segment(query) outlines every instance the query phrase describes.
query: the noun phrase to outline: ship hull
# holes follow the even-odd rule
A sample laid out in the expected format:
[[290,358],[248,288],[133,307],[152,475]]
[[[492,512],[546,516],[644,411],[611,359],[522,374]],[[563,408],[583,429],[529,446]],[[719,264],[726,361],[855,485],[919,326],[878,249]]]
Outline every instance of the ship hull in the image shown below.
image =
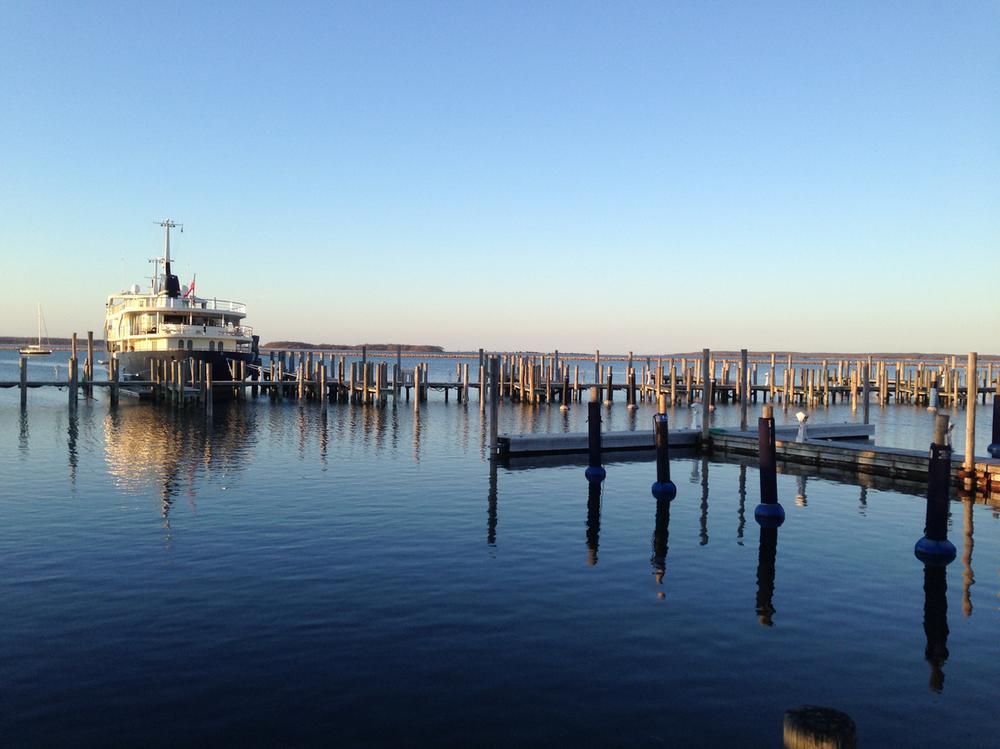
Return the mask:
[[197,361],[205,361],[211,368],[211,380],[216,381],[230,381],[234,379],[234,372],[238,380],[240,361],[247,364],[246,375],[251,379],[256,379],[258,370],[252,370],[250,365],[260,366],[260,361],[258,352],[206,351],[191,351],[170,350],[166,351],[146,351],[120,352],[116,354],[119,365],[119,378],[124,383],[130,380],[146,381],[150,379],[151,367],[152,362],[186,361],[190,359]]

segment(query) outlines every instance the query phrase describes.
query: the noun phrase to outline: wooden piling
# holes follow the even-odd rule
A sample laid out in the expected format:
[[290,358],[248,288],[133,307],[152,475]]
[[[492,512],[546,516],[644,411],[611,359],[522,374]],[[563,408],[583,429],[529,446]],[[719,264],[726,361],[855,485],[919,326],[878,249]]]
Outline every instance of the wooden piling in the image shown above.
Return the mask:
[[711,402],[710,383],[711,378],[710,369],[710,349],[704,348],[702,352],[702,415],[701,438],[703,444],[708,443],[709,439],[710,411]]
[[974,471],[975,461],[974,455],[975,441],[976,404],[977,370],[977,352],[969,352],[967,360],[967,374],[966,423],[965,446],[963,468],[967,475],[971,475]]
[[19,380],[20,402],[20,406],[22,409],[26,408],[27,402],[27,357],[21,356],[19,362]]
[[748,367],[748,350],[744,348],[740,352],[740,411],[741,419],[740,424],[741,431],[746,431],[748,427],[748,403],[749,399],[747,395],[750,389],[748,383],[749,378]]

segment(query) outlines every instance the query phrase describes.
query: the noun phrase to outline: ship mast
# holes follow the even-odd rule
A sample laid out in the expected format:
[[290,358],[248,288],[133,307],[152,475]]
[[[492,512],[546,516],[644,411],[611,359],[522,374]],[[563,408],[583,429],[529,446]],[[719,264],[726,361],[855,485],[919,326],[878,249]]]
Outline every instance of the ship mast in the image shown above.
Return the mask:
[[[170,230],[173,228],[179,228],[183,234],[183,224],[177,223],[170,219],[167,219],[156,223],[165,229],[165,237],[164,254],[162,260],[164,267],[163,277],[165,286],[169,296],[175,296],[179,295],[179,285],[177,281],[171,282],[172,275],[171,270],[170,245]],[[159,293],[163,287],[155,289],[156,293]]]

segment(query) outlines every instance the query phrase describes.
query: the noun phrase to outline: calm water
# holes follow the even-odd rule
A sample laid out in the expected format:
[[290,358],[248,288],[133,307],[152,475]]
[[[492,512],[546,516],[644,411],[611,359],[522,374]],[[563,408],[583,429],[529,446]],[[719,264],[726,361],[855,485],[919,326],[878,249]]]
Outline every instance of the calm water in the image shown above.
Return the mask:
[[[951,534],[960,556],[941,576],[928,575],[911,554],[924,522],[920,496],[792,475],[779,475],[779,492],[789,518],[774,538],[763,537],[752,516],[759,494],[755,468],[677,456],[672,467],[679,494],[666,513],[650,496],[652,463],[612,463],[601,494],[591,494],[579,466],[490,471],[483,458],[487,432],[477,408],[439,402],[384,409],[261,401],[217,408],[214,420],[126,402],[113,412],[103,398],[82,404],[75,419],[66,412],[64,391],[36,390],[22,416],[15,391],[0,391],[0,617],[0,733],[10,745],[204,744],[477,745],[600,745],[775,746],[785,708],[808,702],[837,706],[855,717],[865,746],[994,745],[1000,602],[1000,520],[990,506],[953,503]],[[880,442],[925,448],[931,423],[923,408],[871,408]],[[583,430],[585,413],[515,406],[503,407],[501,430]],[[604,415],[613,429],[648,428],[649,409],[630,415],[618,404]],[[851,421],[850,409],[817,409],[813,421]],[[738,421],[736,409],[719,407],[716,423]],[[980,432],[987,435],[989,412],[980,408]],[[687,409],[676,410],[673,422],[684,425]]]

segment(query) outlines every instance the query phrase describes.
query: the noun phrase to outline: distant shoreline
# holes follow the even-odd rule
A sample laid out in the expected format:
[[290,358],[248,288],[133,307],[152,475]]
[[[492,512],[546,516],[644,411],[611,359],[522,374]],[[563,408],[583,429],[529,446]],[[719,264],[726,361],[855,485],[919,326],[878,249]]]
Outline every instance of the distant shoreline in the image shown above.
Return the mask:
[[[781,350],[777,351],[748,351],[748,357],[755,361],[767,361],[773,352],[779,365],[791,354],[794,360],[856,360],[871,357],[885,361],[937,362],[954,356],[964,363],[966,353],[864,352],[814,352]],[[381,354],[396,355],[397,344],[316,344],[294,341],[274,341],[260,345],[261,352],[282,351],[317,351],[323,353],[358,354],[366,347],[369,354]],[[403,354],[411,357],[416,354],[434,358],[477,358],[477,350],[447,350],[440,346],[401,344]],[[634,353],[633,360],[640,361],[646,359],[675,358],[700,359],[701,350],[688,352]],[[23,346],[37,342],[37,337],[8,337],[0,337],[0,350],[16,350]],[[559,351],[560,360],[593,361],[594,352],[581,352]],[[46,344],[56,352],[71,349],[71,338],[48,338]],[[739,359],[740,351],[718,349],[711,352],[714,359]],[[517,350],[498,352],[538,356],[551,356],[554,351]],[[600,357],[602,361],[625,361],[629,356],[625,353],[602,353]],[[980,364],[1000,361],[1000,354],[978,354]],[[95,350],[105,351],[105,340],[94,339]],[[87,339],[79,338],[78,345],[80,351],[85,352]]]

